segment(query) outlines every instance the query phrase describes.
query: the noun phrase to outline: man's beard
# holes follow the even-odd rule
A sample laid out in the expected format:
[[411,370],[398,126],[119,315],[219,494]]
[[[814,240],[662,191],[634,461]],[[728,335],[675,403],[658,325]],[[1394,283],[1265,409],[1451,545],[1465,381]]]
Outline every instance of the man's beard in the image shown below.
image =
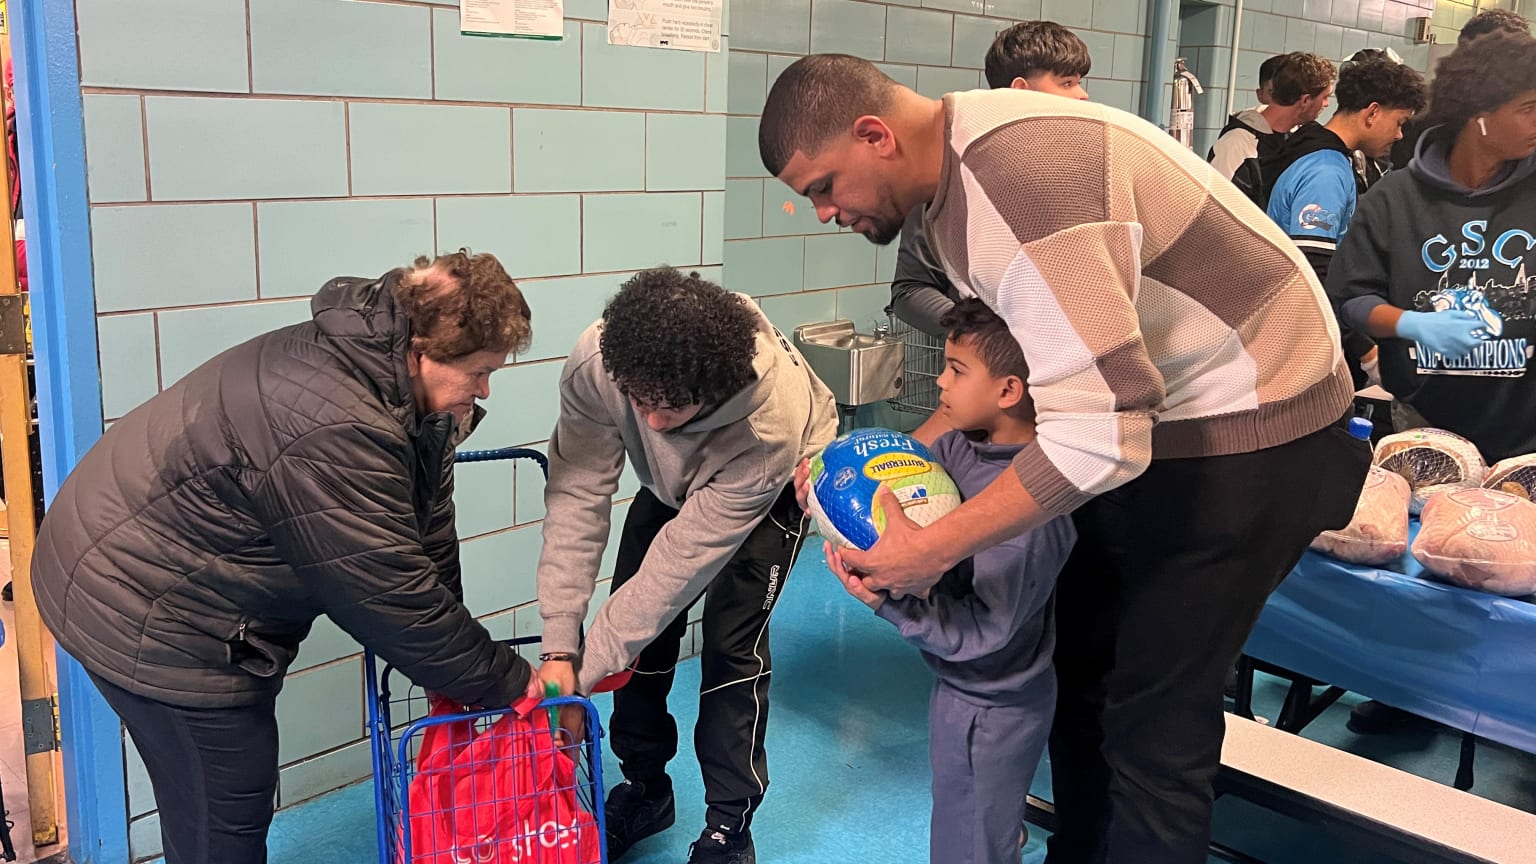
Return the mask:
[[884,246],[888,245],[899,236],[902,226],[902,221],[891,221],[872,217],[868,220],[872,226],[870,230],[862,233],[871,242],[877,245]]

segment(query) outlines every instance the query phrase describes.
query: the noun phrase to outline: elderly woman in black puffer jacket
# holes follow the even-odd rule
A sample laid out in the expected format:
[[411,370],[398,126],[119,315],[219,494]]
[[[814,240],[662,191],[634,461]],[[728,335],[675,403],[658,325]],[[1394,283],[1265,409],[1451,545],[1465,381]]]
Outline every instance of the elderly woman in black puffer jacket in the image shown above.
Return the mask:
[[489,376],[530,339],[530,310],[496,258],[462,251],[372,278],[337,278],[325,285],[312,300],[313,320],[260,335],[213,358],[111,426],[67,478],[41,525],[31,574],[41,615],[61,646],[83,665],[136,742],[153,785],[168,864],[263,862],[278,775],[276,696],[301,643],[322,613],[421,686],[470,705],[507,705],[533,689],[528,664],[479,625],[463,604],[452,498],[452,452],[484,413],[474,402],[489,397]]

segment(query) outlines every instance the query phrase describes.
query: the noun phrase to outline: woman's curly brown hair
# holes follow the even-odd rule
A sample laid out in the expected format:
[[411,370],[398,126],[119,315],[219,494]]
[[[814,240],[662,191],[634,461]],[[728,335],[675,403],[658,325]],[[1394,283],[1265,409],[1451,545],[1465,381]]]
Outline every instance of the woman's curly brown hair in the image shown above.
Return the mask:
[[1451,134],[1458,133],[1477,116],[1494,110],[1536,89],[1536,40],[1528,35],[1497,31],[1461,44],[1438,64],[1431,86],[1431,123],[1448,125]]
[[737,394],[755,379],[757,316],[744,299],[692,273],[686,275],[670,266],[640,272],[622,285],[604,309],[600,344],[605,368],[625,395],[649,406],[679,408],[694,404],[716,405]]
[[531,340],[531,310],[516,284],[493,254],[472,254],[468,248],[433,258],[417,257],[412,268],[407,269],[393,288],[395,302],[410,323],[413,348],[437,362],[448,362],[486,350],[506,354],[527,350]]

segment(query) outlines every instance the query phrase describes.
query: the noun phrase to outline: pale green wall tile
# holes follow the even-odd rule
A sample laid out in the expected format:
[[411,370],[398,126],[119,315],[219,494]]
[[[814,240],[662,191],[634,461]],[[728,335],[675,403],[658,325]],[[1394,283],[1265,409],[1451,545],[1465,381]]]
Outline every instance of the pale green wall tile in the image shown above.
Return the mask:
[[431,254],[434,248],[432,199],[375,199],[322,201],[262,202],[257,205],[261,293],[263,297],[312,296],[326,281],[337,276],[378,276],[393,268],[408,265],[416,256]]
[[349,108],[353,195],[402,195],[511,192],[511,118],[508,109],[476,106],[352,103]]
[[702,199],[698,193],[586,195],[583,211],[583,270],[590,273],[639,269],[667,264],[681,268],[701,263]]
[[459,32],[457,10],[435,10],[434,15],[434,73],[437,99],[528,104],[579,104],[581,96],[582,29],[578,22],[565,21],[562,41],[491,38],[464,35]]
[[580,273],[581,267],[581,203],[579,195],[519,195],[515,196],[442,198],[437,200],[437,250],[447,252],[466,246],[477,252],[488,252],[496,255],[513,279]]
[[516,192],[613,191],[638,191],[645,187],[645,115],[639,113],[541,109],[515,109],[513,118]]
[[83,98],[83,106],[89,198],[93,203],[123,201],[144,201],[147,195],[141,98],[136,95],[85,94]]
[[429,12],[426,8],[355,0],[249,0],[252,79],[253,91],[264,93],[417,98],[432,97],[432,49]]

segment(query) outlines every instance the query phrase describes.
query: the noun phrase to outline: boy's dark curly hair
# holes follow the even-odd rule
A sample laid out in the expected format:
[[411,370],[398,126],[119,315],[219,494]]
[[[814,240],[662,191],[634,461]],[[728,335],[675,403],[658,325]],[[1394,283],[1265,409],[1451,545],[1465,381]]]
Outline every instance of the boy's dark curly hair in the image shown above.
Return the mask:
[[1362,111],[1374,103],[1388,109],[1408,109],[1416,114],[1423,110],[1427,100],[1426,85],[1422,75],[1405,64],[1396,62],[1384,56],[1368,56],[1361,60],[1342,64],[1335,92],[1339,112],[1351,113]]
[[1455,135],[1477,116],[1496,109],[1536,89],[1536,40],[1530,36],[1499,31],[1460,45],[1440,62],[1431,87],[1432,123],[1446,124]]
[[411,268],[406,268],[391,290],[396,304],[410,323],[412,347],[437,362],[448,362],[483,351],[494,351],[505,354],[526,350],[531,340],[531,311],[519,289],[494,255],[463,250],[433,258],[418,257]]
[[986,366],[989,373],[996,378],[1015,376],[1027,382],[1028,368],[1020,346],[1005,322],[982,301],[976,298],[966,298],[959,301],[940,318],[940,325],[946,330],[946,339],[956,342],[967,340]]
[[600,344],[605,368],[625,395],[649,406],[679,408],[694,404],[715,405],[737,394],[756,379],[753,366],[758,318],[744,299],[702,278],[695,271],[686,275],[671,266],[642,271],[624,283],[603,311]]

